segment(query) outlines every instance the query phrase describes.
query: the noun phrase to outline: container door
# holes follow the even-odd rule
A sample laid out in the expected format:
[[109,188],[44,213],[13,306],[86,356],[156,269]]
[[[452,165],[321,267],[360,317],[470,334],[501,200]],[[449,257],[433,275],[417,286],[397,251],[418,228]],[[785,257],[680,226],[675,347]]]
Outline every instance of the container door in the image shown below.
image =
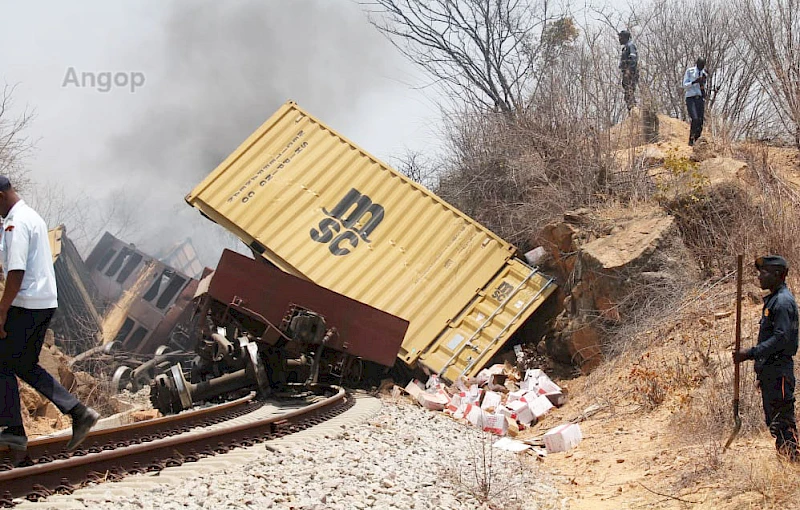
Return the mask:
[[537,268],[531,268],[518,259],[510,259],[491,281],[480,291],[455,320],[451,321],[435,341],[419,359],[422,364],[448,381],[453,381],[462,375],[475,376],[511,336],[542,304],[557,289],[554,279],[542,274]]

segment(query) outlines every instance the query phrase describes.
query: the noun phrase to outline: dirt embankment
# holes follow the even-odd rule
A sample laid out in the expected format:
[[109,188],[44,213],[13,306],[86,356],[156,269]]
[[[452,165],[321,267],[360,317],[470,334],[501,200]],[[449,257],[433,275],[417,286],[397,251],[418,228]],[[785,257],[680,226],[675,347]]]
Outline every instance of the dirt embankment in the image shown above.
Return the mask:
[[[604,409],[581,423],[584,440],[574,451],[549,455],[543,462],[560,476],[571,509],[670,508],[797,508],[799,468],[776,457],[773,440],[764,426],[759,392],[754,385],[752,363],[743,364],[741,392],[742,431],[727,452],[722,447],[733,429],[731,352],[733,348],[735,321],[735,275],[731,272],[737,250],[745,254],[743,318],[743,346],[756,343],[763,292],[757,286],[750,263],[763,250],[794,254],[791,233],[798,226],[774,212],[787,210],[794,219],[800,182],[800,154],[795,149],[726,145],[707,138],[693,148],[687,147],[688,126],[680,121],[659,116],[661,136],[655,144],[624,144],[626,133],[637,130],[634,118],[611,132],[619,142],[618,159],[640,169],[654,190],[651,199],[636,207],[622,205],[615,224],[612,211],[593,211],[593,226],[614,222],[610,228],[562,230],[552,238],[565,249],[557,250],[553,269],[561,272],[562,298],[571,321],[582,316],[587,324],[599,325],[597,347],[606,355],[602,362],[592,359],[587,375],[556,382],[569,392],[570,400],[525,434],[535,435],[578,415],[588,406],[598,404]],[[650,316],[631,316],[632,311],[647,305],[647,294],[638,294],[632,305],[624,296],[636,295],[629,272],[613,281],[620,287],[610,289],[602,277],[621,253],[629,253],[636,231],[624,232],[634,216],[653,215],[654,206],[675,220],[688,253],[663,259],[663,272],[640,264],[635,276],[655,289],[665,289],[664,280],[675,267],[692,265],[695,276],[683,275],[682,299]],[[736,155],[746,151],[763,154],[763,168],[754,169]],[[587,346],[568,337],[560,339],[566,351],[574,356]],[[799,259],[790,275],[789,286],[800,290]],[[777,207],[764,192],[766,185],[782,194]],[[635,326],[620,331],[608,325],[626,319]],[[581,291],[580,265],[592,273]],[[781,230],[776,230],[764,218],[773,217]],[[591,259],[607,262],[587,266]],[[724,236],[708,238],[728,228]]]

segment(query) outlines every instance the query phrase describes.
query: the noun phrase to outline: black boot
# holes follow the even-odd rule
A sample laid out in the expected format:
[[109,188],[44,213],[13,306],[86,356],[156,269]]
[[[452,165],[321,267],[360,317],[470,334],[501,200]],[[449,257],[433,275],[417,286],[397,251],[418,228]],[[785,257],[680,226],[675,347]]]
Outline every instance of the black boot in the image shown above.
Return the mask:
[[68,413],[72,418],[72,437],[66,446],[66,450],[72,450],[82,443],[91,429],[96,424],[100,417],[100,414],[80,403]]
[[0,446],[5,446],[12,450],[25,451],[27,447],[28,440],[23,426],[17,426],[15,427],[6,427],[0,434]]

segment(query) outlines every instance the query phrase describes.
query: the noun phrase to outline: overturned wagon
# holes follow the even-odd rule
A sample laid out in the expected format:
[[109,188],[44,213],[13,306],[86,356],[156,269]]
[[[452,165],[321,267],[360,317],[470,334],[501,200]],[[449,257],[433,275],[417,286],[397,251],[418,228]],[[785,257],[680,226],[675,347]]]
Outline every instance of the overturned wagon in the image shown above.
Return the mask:
[[271,267],[264,260],[257,260],[226,250],[222,255],[216,270],[201,281],[194,301],[195,309],[191,333],[197,355],[190,366],[174,365],[167,373],[157,376],[151,388],[151,398],[155,407],[165,413],[176,412],[190,407],[195,403],[243,389],[256,389],[266,395],[283,389],[292,383],[315,384],[322,376],[337,383],[356,384],[362,378],[369,363],[392,366],[409,322]]
[[476,374],[555,289],[553,280],[516,258],[516,248],[418,184],[373,157],[292,103],[285,104],[186,197],[187,202],[243,240],[253,251],[282,270],[409,321],[409,327],[397,356],[408,365],[419,363],[447,379]]

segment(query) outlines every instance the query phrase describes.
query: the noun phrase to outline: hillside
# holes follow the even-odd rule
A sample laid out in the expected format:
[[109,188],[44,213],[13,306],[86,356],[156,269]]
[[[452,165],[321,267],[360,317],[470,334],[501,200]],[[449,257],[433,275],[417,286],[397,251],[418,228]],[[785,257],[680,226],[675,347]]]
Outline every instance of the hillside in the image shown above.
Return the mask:
[[[762,250],[781,251],[795,264],[789,278],[790,287],[800,289],[794,240],[789,238],[796,224],[795,198],[800,180],[800,155],[793,149],[724,144],[709,137],[692,148],[687,146],[688,126],[679,120],[659,116],[660,136],[656,143],[623,143],[637,133],[639,119],[633,116],[610,132],[619,149],[615,157],[640,169],[656,190],[651,201],[593,212],[595,225],[623,216],[627,220],[652,216],[654,207],[676,217],[687,252],[677,261],[684,266],[694,266],[697,278],[682,277],[688,285],[675,303],[648,317],[637,317],[638,324],[602,341],[604,352],[615,342],[624,342],[586,375],[557,382],[569,392],[570,400],[526,434],[534,436],[579,414],[592,404],[604,409],[581,423],[585,440],[574,450],[548,456],[543,463],[563,479],[561,489],[570,499],[570,509],[663,508],[793,508],[800,491],[794,482],[800,470],[776,457],[773,439],[765,428],[752,363],[743,364],[741,394],[742,431],[727,452],[722,447],[733,429],[731,352],[733,348],[735,324],[735,252],[745,254],[742,324],[743,347],[755,344],[763,292],[758,288],[751,262]],[[579,253],[597,242],[576,226]],[[764,192],[764,186],[780,190],[781,207],[776,209],[772,194]],[[775,213],[772,221],[750,221],[753,214]],[[764,167],[749,164],[742,155],[757,155]],[[731,227],[722,240],[706,243],[724,227]],[[710,212],[725,212],[719,222],[706,222]],[[716,208],[692,210],[710,197]],[[705,261],[697,256],[714,249],[719,250]],[[619,242],[611,250],[624,251]],[[613,308],[623,314],[623,305]],[[573,321],[582,314],[573,311]],[[703,227],[696,231],[698,218]]]

